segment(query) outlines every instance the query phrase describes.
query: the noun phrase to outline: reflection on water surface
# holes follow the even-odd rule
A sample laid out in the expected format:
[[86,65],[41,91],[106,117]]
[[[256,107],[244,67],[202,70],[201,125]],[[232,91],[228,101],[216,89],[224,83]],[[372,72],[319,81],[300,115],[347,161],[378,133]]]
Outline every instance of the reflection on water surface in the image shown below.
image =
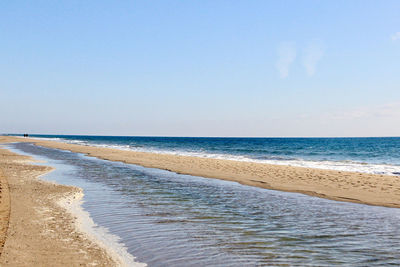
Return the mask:
[[341,265],[358,266],[392,264],[400,266],[400,209],[394,209],[333,201],[297,194],[273,191],[240,185],[235,183],[211,179],[176,174],[166,171],[90,158],[79,154],[34,146],[33,144],[13,144],[14,148],[46,160],[48,165],[54,166],[58,169],[44,178],[66,184],[70,184],[82,187],[85,191],[84,209],[89,211],[95,222],[121,237],[121,241],[128,247],[128,251],[141,262],[145,262],[152,266],[218,266],[309,265],[324,266]]

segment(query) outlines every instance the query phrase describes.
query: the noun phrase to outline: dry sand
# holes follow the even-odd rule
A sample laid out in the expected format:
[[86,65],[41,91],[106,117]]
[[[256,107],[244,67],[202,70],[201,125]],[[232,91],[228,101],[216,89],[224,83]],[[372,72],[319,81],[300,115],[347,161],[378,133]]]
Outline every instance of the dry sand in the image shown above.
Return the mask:
[[234,181],[242,184],[283,191],[294,192],[336,200],[400,208],[400,177],[394,176],[327,170],[257,163],[184,156],[129,151],[107,148],[70,144],[59,142],[16,137],[0,137],[0,142],[29,142],[46,147],[72,151],[103,159],[140,165],[147,167],[169,170],[178,173]]
[[56,203],[63,198],[80,192],[79,188],[54,184],[36,178],[52,170],[50,167],[34,165],[30,164],[31,158],[16,154],[4,149],[0,149],[0,197],[0,254],[0,266],[117,266],[116,261],[102,248],[77,228],[75,222],[76,218]]

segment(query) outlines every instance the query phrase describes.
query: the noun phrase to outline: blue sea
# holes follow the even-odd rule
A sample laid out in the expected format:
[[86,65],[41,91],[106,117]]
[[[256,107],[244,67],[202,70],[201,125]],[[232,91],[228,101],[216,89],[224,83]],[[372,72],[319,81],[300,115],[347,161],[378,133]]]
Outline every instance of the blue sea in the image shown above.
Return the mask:
[[368,138],[227,138],[173,137],[142,137],[120,136],[88,136],[66,135],[32,135],[32,137],[63,141],[73,143],[138,151],[205,157],[223,159],[287,165],[347,171],[353,171],[379,174],[400,175],[400,137]]
[[[5,147],[18,153],[28,155],[48,166],[52,166],[56,169],[41,178],[62,184],[78,186],[84,190],[83,207],[95,224],[86,226],[102,237],[102,242],[127,259],[131,267],[144,263],[150,266],[326,266],[400,266],[400,209],[381,207],[323,199],[295,193],[282,192],[247,186],[233,182],[179,174],[167,171],[89,157],[82,154],[37,146],[29,143],[13,143]],[[66,141],[75,143],[141,151],[145,151],[283,164],[300,164],[322,168],[332,168],[391,174],[395,176],[400,166],[399,154],[400,138],[187,138],[153,137],[56,136],[41,135],[34,137]]]

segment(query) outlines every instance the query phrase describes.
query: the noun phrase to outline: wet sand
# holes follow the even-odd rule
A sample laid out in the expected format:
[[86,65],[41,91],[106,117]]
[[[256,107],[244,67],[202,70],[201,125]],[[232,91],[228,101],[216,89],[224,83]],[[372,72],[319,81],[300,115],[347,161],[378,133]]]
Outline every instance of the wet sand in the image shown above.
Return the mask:
[[104,248],[92,241],[88,235],[80,231],[76,223],[76,218],[57,203],[67,197],[72,198],[76,195],[82,194],[80,189],[75,187],[60,185],[41,180],[37,178],[53,169],[49,167],[30,164],[31,160],[29,157],[18,155],[5,149],[0,149],[0,180],[1,186],[0,201],[0,266],[118,266],[120,262],[116,261]]
[[129,151],[107,148],[70,144],[60,142],[17,137],[1,136],[0,142],[30,142],[40,146],[72,151],[107,160],[116,161],[140,165],[146,167],[163,169],[183,174],[234,181],[247,185],[276,190],[294,192],[335,200],[390,207],[400,207],[400,178],[396,176],[380,175],[351,172],[327,170],[257,163],[184,156]]

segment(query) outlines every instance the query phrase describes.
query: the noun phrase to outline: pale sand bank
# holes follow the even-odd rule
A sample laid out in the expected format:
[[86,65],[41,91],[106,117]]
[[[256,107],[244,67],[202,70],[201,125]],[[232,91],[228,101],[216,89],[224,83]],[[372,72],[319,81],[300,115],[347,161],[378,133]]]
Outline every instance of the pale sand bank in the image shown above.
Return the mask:
[[104,148],[28,138],[0,136],[0,142],[29,142],[46,147],[72,151],[103,159],[140,165],[146,167],[163,169],[183,174],[234,181],[247,185],[256,186],[269,189],[301,193],[336,200],[400,208],[400,178],[396,176],[380,175],[371,174],[307,168],[237,161],[184,156],[128,151],[109,148]]
[[[10,208],[10,199],[8,183],[6,176],[4,175],[1,166],[0,169],[0,256],[2,253],[3,249],[6,238],[7,232],[9,226]],[[3,157],[0,153],[0,163],[3,162]]]
[[[67,211],[66,206],[70,206],[76,196],[82,195],[81,189],[75,187],[60,185],[40,180],[38,177],[52,170],[50,167],[28,164],[32,161],[29,157],[18,155],[5,149],[0,149],[0,180],[1,184],[0,221],[0,245],[4,244],[0,258],[0,266],[123,266],[125,262],[86,233],[81,231],[77,225],[77,219],[74,215]],[[8,180],[10,201],[8,195],[6,182]],[[64,203],[63,207],[59,203]]]

